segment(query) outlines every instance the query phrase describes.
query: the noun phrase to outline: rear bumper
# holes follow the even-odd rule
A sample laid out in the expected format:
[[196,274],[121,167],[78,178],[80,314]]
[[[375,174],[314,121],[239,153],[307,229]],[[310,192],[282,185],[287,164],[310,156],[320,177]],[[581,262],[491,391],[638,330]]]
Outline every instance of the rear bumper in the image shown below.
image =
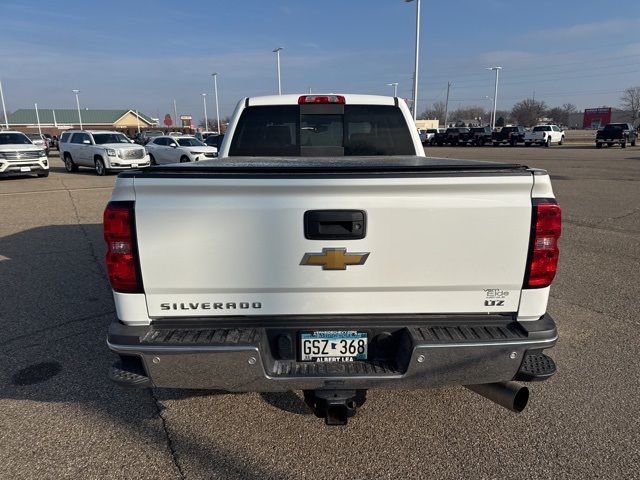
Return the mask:
[[[455,385],[482,384],[516,379],[525,380],[545,379],[555,373],[555,364],[541,352],[555,345],[558,332],[550,316],[546,315],[534,322],[518,323],[507,317],[489,317],[485,320],[474,317],[459,318],[453,317],[427,318],[420,316],[405,316],[386,323],[378,318],[371,322],[356,323],[346,316],[343,323],[321,321],[276,323],[267,320],[248,326],[247,319],[232,324],[211,326],[211,322],[179,326],[164,324],[141,327],[127,326],[117,322],[111,324],[108,337],[108,347],[122,358],[112,370],[111,379],[124,386],[217,389],[236,392],[331,389],[416,389]],[[369,361],[342,363],[311,363],[296,361],[296,340],[298,331],[315,329],[336,330],[368,330],[372,349]],[[532,372],[532,366],[540,361],[549,361],[552,367]],[[384,340],[384,348],[373,348],[374,342]]]

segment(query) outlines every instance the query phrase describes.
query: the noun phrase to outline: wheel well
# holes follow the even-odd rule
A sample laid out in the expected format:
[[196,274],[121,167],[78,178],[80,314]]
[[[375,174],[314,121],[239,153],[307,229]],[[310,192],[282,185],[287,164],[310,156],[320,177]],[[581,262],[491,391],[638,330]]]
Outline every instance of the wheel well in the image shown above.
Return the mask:
[[95,155],[94,156],[94,161],[99,159],[103,161],[104,163],[104,160],[102,156],[98,154],[97,154]]

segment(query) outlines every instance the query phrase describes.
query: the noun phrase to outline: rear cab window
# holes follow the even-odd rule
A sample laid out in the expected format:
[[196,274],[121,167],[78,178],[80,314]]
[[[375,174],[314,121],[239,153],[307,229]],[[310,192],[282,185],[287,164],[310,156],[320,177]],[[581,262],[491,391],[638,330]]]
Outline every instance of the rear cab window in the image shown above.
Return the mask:
[[383,105],[355,105],[321,104],[319,105],[284,105],[247,107],[240,117],[229,151],[229,156],[354,156],[377,155],[415,155],[415,150],[407,124],[399,107]]

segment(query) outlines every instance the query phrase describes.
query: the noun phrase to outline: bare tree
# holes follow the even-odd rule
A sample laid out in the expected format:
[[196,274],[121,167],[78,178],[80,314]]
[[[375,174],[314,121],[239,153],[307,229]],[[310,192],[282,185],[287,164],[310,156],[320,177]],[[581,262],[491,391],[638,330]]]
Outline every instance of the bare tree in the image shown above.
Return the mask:
[[433,104],[431,108],[428,109],[420,115],[420,119],[438,119],[440,123],[444,123],[445,110],[446,106],[444,101],[438,101]]
[[621,98],[621,105],[623,109],[628,111],[631,113],[633,125],[635,126],[637,121],[640,116],[640,85],[635,87],[631,87],[626,89],[623,94]]
[[570,103],[566,103],[562,105],[563,106],[550,108],[546,113],[546,115],[559,125],[568,126],[570,121],[570,115],[576,112],[577,110],[576,106]]
[[543,115],[547,109],[546,102],[532,99],[526,99],[519,102],[514,105],[511,114],[512,118],[520,125],[527,126],[535,125]]
[[488,121],[489,115],[482,106],[470,106],[468,107],[461,107],[451,112],[449,116],[449,120],[456,123],[459,122],[465,122],[474,121],[478,123],[482,123],[483,119]]

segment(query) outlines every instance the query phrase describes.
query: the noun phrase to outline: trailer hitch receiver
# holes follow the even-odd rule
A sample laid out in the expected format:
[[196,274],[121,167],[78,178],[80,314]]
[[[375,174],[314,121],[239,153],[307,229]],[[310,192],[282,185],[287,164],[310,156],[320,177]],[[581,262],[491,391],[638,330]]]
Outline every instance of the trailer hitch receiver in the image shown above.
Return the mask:
[[304,390],[304,401],[318,418],[324,418],[326,425],[346,425],[349,418],[355,415],[357,408],[361,406],[366,400],[366,390]]

